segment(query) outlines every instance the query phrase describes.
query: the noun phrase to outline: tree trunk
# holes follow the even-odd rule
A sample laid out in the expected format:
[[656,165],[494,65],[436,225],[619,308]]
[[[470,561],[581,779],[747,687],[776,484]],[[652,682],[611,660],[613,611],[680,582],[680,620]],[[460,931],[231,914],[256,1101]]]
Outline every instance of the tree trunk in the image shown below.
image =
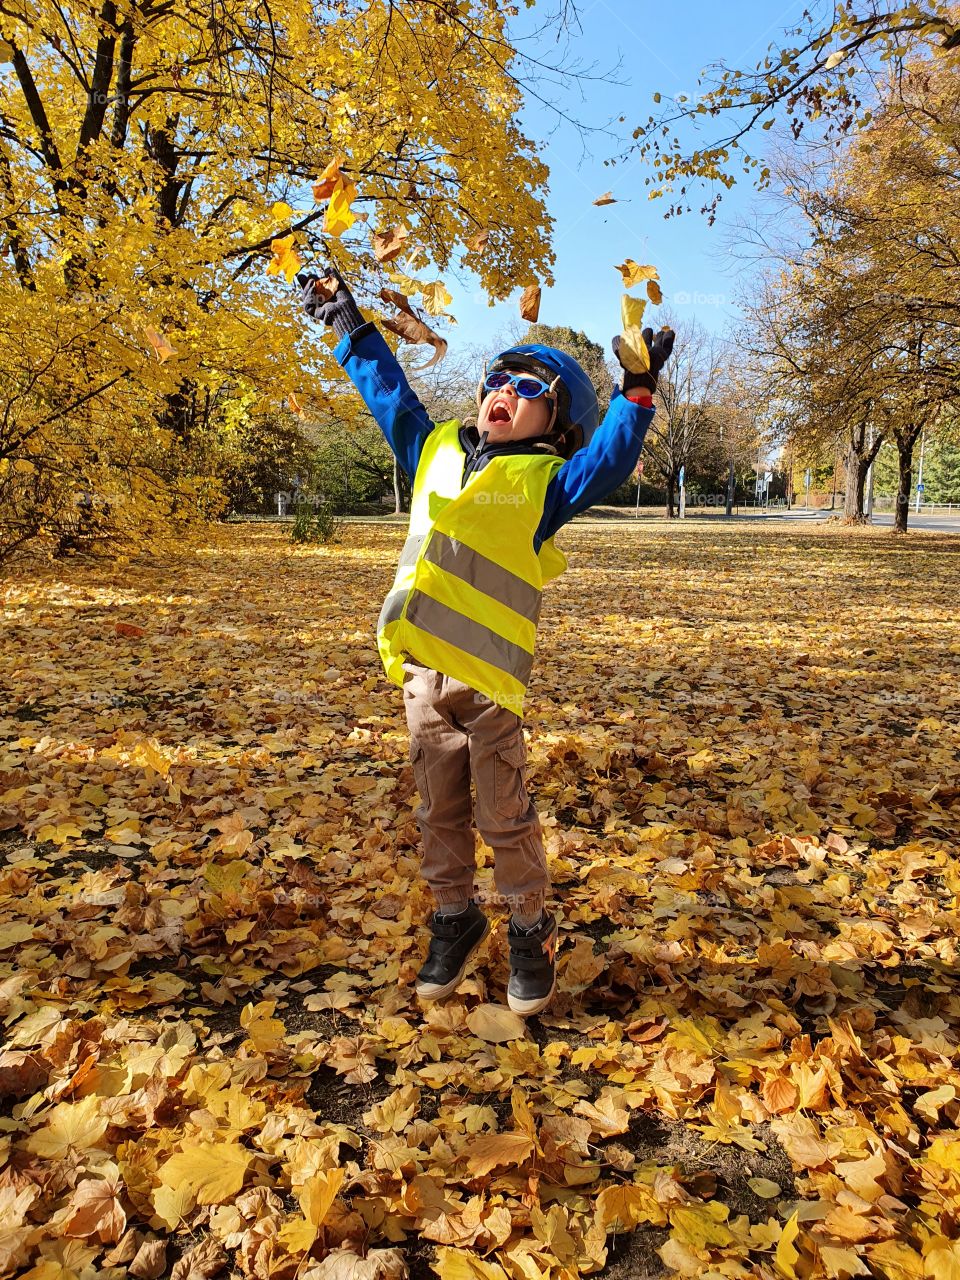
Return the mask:
[[735,465],[732,458],[729,464],[729,472],[727,485],[725,513],[726,517],[732,517],[734,504],[736,479],[735,478]]
[[897,433],[897,442],[899,469],[899,480],[895,508],[894,531],[902,533],[907,531],[909,510],[912,490],[912,457],[915,440],[915,435]]
[[864,454],[851,447],[847,453],[843,519],[852,522],[858,522],[864,520],[864,491],[866,476],[869,464]]
[[667,486],[666,517],[670,519],[674,518],[674,499],[676,478],[672,475],[667,478]]

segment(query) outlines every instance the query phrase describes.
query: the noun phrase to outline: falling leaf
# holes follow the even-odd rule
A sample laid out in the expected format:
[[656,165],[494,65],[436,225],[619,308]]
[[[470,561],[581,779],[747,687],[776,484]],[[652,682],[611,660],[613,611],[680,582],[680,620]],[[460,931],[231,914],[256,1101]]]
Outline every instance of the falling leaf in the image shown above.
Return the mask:
[[178,354],[168,339],[151,326],[147,326],[144,332],[161,365],[169,358]]
[[486,247],[488,243],[490,235],[489,230],[482,230],[473,236],[468,238],[465,243],[471,252],[481,253]]
[[648,298],[653,305],[658,305],[662,304],[663,298],[662,292],[659,284],[654,280],[648,280],[646,283],[646,291]]
[[538,321],[541,298],[541,286],[533,284],[526,287],[521,297],[519,306],[521,319],[534,324]]
[[622,273],[624,288],[629,289],[641,282],[658,279],[658,272],[656,267],[638,265],[633,259],[629,258],[615,268]]
[[357,195],[357,188],[352,184],[346,184],[341,180],[335,185],[330,197],[323,223],[323,229],[328,235],[339,237],[356,222],[356,215],[350,210],[350,205]]
[[287,221],[293,216],[294,210],[289,204],[283,201],[276,201],[271,208],[271,215],[276,221],[283,222]]
[[420,292],[424,299],[424,306],[426,311],[433,316],[440,316],[453,299],[441,281],[437,281],[421,286]]
[[605,206],[617,202],[615,197],[611,194],[613,193],[609,191],[593,201],[594,206]]
[[650,371],[650,355],[641,330],[641,323],[646,301],[623,294],[622,299],[622,332],[620,336],[618,355],[621,363],[629,372],[636,374]]
[[340,171],[344,158],[339,156],[328,164],[312,187],[313,200],[318,203],[331,197],[339,182],[341,185],[343,181]]
[[294,246],[295,237],[292,233],[284,237],[271,241],[271,247],[272,257],[266,269],[268,275],[283,274],[288,282],[292,282],[297,272],[302,265],[301,260]]
[[295,394],[290,391],[287,398],[288,407],[295,415],[301,419],[305,419],[305,414]]
[[846,50],[841,49],[831,53],[823,64],[825,70],[831,70],[840,64],[846,57]]
[[372,242],[375,256],[380,263],[387,263],[396,258],[404,250],[404,243],[411,233],[403,223],[382,232],[373,233]]
[[431,344],[435,350],[434,356],[423,365],[415,367],[415,372],[423,371],[435,365],[446,355],[448,343],[438,335],[414,312],[405,296],[394,290],[382,289],[380,295],[383,300],[392,303],[399,308],[399,314],[381,321],[386,328],[411,344]]

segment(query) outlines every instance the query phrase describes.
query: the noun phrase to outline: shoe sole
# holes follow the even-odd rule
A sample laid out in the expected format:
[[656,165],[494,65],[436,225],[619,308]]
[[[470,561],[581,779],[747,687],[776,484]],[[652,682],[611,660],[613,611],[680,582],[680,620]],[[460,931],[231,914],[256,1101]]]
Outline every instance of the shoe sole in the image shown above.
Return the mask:
[[470,961],[477,950],[490,933],[490,923],[487,919],[482,935],[477,940],[467,955],[461,968],[455,978],[442,986],[427,984],[423,987],[418,985],[415,989],[418,997],[424,1000],[433,1001],[441,999],[450,994],[458,987],[463,980]]
[[548,994],[541,999],[525,1001],[512,997],[508,991],[507,998],[508,1007],[514,1012],[521,1016],[532,1016],[542,1011],[554,997],[556,989],[556,976]]

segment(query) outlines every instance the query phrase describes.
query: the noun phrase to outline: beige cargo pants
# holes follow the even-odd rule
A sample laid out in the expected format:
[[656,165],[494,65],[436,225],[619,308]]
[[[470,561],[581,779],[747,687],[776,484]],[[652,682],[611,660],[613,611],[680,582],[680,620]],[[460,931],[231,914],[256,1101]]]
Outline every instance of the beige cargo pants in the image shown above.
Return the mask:
[[526,789],[526,751],[521,718],[464,683],[409,660],[404,663],[404,703],[410,734],[410,757],[421,803],[415,813],[422,833],[422,873],[438,905],[482,897],[474,892],[475,838],[472,826],[471,777],[476,791],[475,821],[477,829],[494,853],[495,895],[483,895],[482,901],[524,915],[535,915],[544,905],[549,880],[539,818]]

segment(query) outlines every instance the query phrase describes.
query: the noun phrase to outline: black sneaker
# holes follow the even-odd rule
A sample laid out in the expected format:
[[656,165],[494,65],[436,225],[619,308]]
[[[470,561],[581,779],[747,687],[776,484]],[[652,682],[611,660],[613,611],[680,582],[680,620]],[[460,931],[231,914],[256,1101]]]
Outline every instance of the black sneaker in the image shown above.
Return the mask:
[[543,923],[534,933],[524,933],[517,929],[512,919],[508,929],[508,938],[510,950],[510,976],[507,991],[507,1001],[510,1009],[524,1016],[535,1014],[544,1009],[553,997],[556,984],[555,954],[558,934],[557,923],[552,914],[544,913]]
[[456,915],[442,915],[439,911],[434,913],[430,924],[432,936],[427,957],[418,974],[415,988],[418,996],[426,1000],[438,1000],[452,993],[463,979],[470,958],[490,931],[489,919],[471,899],[468,908]]

